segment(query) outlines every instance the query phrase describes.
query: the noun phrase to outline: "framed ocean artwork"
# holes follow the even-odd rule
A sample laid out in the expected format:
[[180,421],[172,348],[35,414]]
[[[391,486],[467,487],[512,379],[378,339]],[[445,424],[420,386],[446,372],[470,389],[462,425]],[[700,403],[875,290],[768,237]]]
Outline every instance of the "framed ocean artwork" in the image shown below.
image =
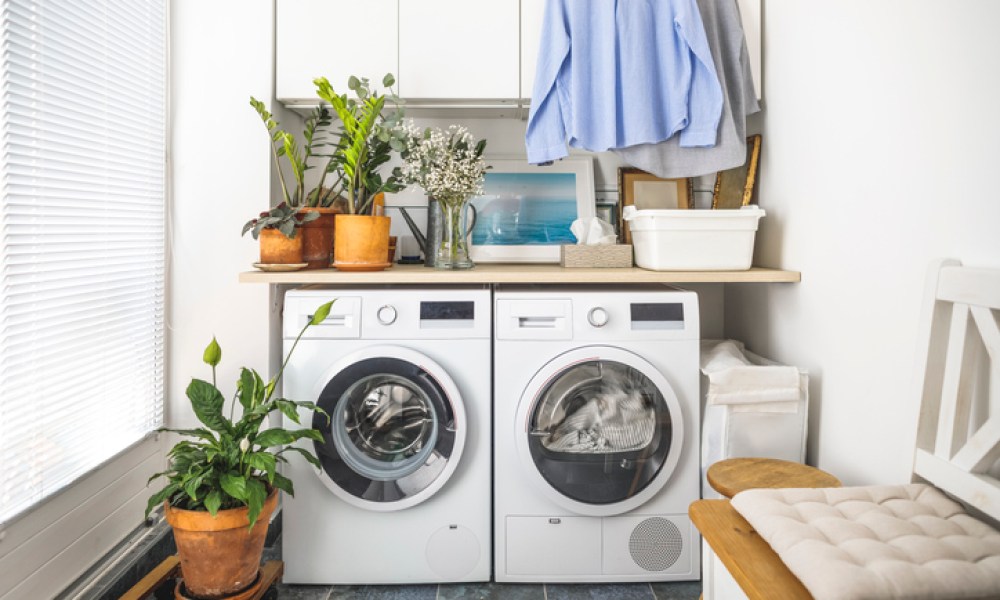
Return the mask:
[[486,172],[483,195],[471,200],[477,211],[477,216],[470,240],[471,259],[476,262],[558,263],[560,259],[560,246],[577,242],[570,230],[571,223],[578,218],[588,219],[595,216],[595,190],[592,158],[573,156],[546,166],[529,165],[524,159],[508,158],[487,159],[491,169]]

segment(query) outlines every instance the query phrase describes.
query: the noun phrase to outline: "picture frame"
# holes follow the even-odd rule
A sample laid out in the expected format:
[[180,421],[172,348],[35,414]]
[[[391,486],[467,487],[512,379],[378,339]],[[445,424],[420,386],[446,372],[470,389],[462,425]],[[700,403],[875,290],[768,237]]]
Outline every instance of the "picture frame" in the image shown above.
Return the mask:
[[747,138],[747,159],[743,165],[717,173],[713,192],[712,209],[735,209],[752,204],[756,187],[762,135],[756,134]]
[[593,158],[584,156],[573,156],[546,166],[529,165],[524,158],[505,157],[489,158],[486,162],[491,167],[485,174],[484,194],[471,200],[477,211],[477,218],[469,238],[470,257],[474,262],[555,263],[560,262],[560,245],[575,244],[576,240],[568,228],[576,218],[589,219],[595,216],[596,207]]
[[618,172],[618,208],[619,236],[623,244],[631,244],[632,240],[628,224],[622,217],[625,206],[634,205],[640,209],[694,209],[694,183],[692,178],[664,179],[633,167],[619,167]]

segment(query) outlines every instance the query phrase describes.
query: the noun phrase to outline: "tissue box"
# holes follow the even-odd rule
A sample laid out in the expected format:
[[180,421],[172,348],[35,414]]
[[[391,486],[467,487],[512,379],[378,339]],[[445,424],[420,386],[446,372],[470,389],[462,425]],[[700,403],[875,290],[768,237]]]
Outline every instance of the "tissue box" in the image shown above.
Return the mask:
[[625,268],[632,267],[633,245],[575,245],[562,245],[560,253],[560,263],[562,267],[571,268]]

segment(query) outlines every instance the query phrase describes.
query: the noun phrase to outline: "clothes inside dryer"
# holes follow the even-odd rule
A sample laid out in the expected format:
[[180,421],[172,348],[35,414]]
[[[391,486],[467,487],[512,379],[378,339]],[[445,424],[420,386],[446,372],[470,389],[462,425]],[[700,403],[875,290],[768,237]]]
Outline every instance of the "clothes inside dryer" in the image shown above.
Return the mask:
[[538,394],[529,426],[529,448],[536,466],[547,482],[563,494],[575,500],[592,504],[606,504],[619,502],[640,492],[657,476],[669,452],[672,436],[672,419],[662,393],[650,379],[632,366],[609,360],[590,360],[568,366],[554,377]]

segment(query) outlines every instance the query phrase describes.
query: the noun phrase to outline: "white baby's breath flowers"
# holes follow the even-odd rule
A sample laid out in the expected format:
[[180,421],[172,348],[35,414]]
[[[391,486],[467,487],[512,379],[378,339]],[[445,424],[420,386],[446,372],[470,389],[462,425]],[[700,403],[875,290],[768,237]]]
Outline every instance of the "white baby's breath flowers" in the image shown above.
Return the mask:
[[487,168],[482,156],[486,141],[476,139],[464,126],[452,125],[445,129],[435,128],[419,129],[411,119],[400,126],[406,135],[406,147],[402,154],[404,160],[402,174],[407,183],[417,183],[428,194],[444,204],[460,204],[470,197],[483,194],[484,173]]

